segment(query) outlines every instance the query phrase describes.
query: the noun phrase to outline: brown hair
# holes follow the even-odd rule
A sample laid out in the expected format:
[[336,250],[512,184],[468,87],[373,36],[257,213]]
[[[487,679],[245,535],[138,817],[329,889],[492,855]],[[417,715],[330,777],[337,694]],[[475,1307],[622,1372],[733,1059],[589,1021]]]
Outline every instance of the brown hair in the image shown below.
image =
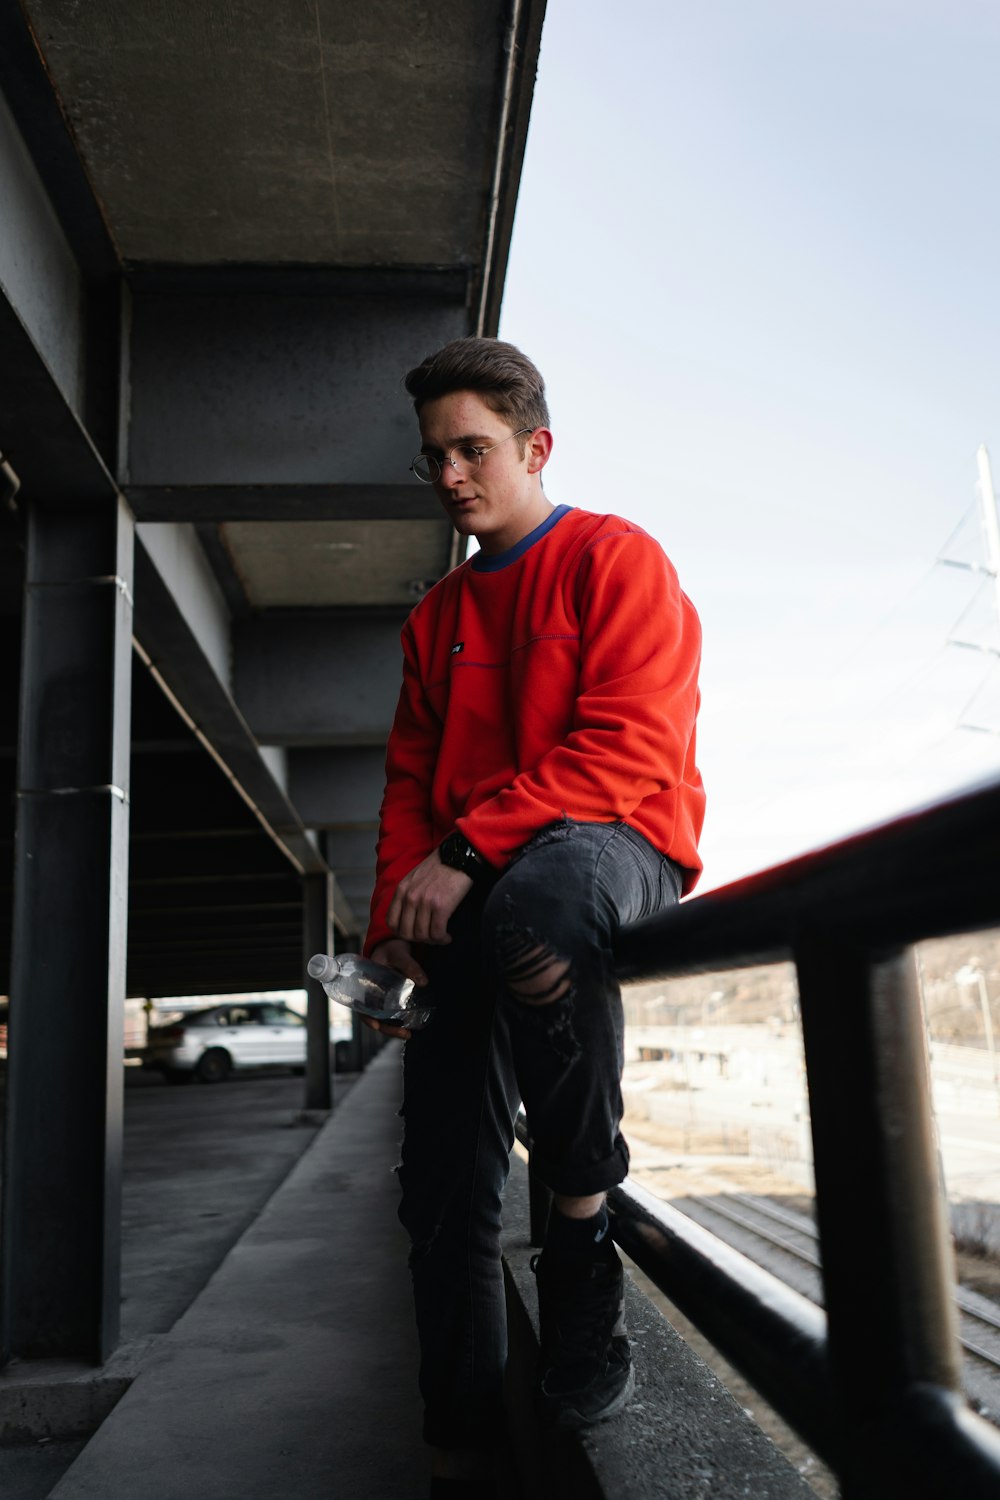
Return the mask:
[[[510,423],[514,429],[549,427],[549,417],[543,378],[533,363],[514,345],[493,338],[467,337],[450,342],[409,371],[404,381],[418,415],[425,403],[457,391],[471,391],[480,396],[487,406]],[[524,451],[524,439],[518,445]]]

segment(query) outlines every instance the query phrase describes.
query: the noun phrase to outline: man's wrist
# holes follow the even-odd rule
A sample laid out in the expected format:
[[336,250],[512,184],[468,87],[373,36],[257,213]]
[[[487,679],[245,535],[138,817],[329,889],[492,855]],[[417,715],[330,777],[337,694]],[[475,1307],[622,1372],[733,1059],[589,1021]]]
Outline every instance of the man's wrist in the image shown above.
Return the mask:
[[437,850],[442,863],[447,867],[457,869],[468,875],[473,881],[479,883],[491,874],[491,867],[479,852],[460,831],[455,830],[444,839]]

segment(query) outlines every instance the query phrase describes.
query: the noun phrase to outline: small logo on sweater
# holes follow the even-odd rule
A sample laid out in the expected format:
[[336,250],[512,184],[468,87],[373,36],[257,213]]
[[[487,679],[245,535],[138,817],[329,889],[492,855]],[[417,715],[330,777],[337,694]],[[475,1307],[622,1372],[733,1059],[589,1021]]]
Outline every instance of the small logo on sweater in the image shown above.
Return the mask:
[[458,642],[452,646],[450,654],[454,655],[459,654],[464,651],[464,642]]

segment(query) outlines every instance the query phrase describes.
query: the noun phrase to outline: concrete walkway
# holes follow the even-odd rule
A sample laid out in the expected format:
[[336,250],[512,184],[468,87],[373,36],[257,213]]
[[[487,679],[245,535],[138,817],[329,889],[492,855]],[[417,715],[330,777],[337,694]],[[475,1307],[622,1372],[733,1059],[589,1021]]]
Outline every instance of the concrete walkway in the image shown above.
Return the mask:
[[166,1336],[157,1340],[130,1389],[50,1494],[55,1500],[327,1500],[415,1500],[426,1493],[427,1469],[416,1386],[417,1355],[403,1232],[395,1220],[398,1191],[393,1169],[399,1144],[400,1049],[392,1045],[373,1062],[191,1306]]
[[[424,1500],[429,1463],[420,1433],[416,1340],[403,1232],[396,1219],[401,1050],[393,1043],[371,1063],[235,1242],[169,1332],[170,1307],[156,1302],[140,1336],[101,1370],[35,1371],[36,1393],[22,1367],[9,1371],[7,1401],[35,1432],[87,1431],[87,1402],[95,1425],[124,1388],[124,1394],[79,1453],[75,1442],[62,1455],[25,1447],[19,1456],[53,1468],[28,1467],[9,1493],[24,1500],[313,1500]],[[511,1446],[505,1458],[502,1488],[507,1500],[618,1500],[815,1500],[814,1493],[635,1286],[627,1289],[629,1325],[637,1374],[636,1394],[623,1415],[572,1439],[539,1431],[532,1397],[537,1350],[537,1307],[529,1241],[527,1169],[516,1161],[505,1199],[505,1271],[511,1320],[511,1351],[507,1395]],[[259,1189],[253,1173],[253,1131],[238,1128],[218,1148],[216,1196]],[[198,1273],[200,1247],[166,1225],[159,1257],[150,1243],[136,1263],[136,1294],[186,1255],[189,1283]],[[195,1103],[220,1129],[231,1113],[222,1093]],[[150,1128],[146,1151],[163,1157],[163,1131]],[[190,1216],[191,1201],[205,1214],[208,1197],[178,1189]],[[235,1116],[267,1136],[256,1107]]]

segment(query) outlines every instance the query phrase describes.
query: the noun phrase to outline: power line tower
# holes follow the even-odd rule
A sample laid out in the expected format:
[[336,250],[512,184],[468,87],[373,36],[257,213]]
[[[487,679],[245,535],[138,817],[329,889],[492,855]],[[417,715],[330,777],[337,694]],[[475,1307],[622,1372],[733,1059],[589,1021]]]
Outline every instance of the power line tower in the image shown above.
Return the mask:
[[[978,480],[976,485],[985,554],[985,564],[970,563],[948,558],[940,559],[948,565],[983,575],[991,582],[992,607],[991,614],[994,622],[1000,629],[1000,518],[993,481],[989,454],[985,445],[980,445],[977,454]],[[976,732],[1000,735],[1000,725],[979,723],[965,717],[978,700],[989,682],[996,677],[996,665],[994,661],[961,712],[957,727]],[[1000,644],[964,639],[952,634],[948,643],[1000,659]],[[960,626],[968,613],[968,608],[955,625]],[[981,590],[977,590],[973,603],[979,598]]]

